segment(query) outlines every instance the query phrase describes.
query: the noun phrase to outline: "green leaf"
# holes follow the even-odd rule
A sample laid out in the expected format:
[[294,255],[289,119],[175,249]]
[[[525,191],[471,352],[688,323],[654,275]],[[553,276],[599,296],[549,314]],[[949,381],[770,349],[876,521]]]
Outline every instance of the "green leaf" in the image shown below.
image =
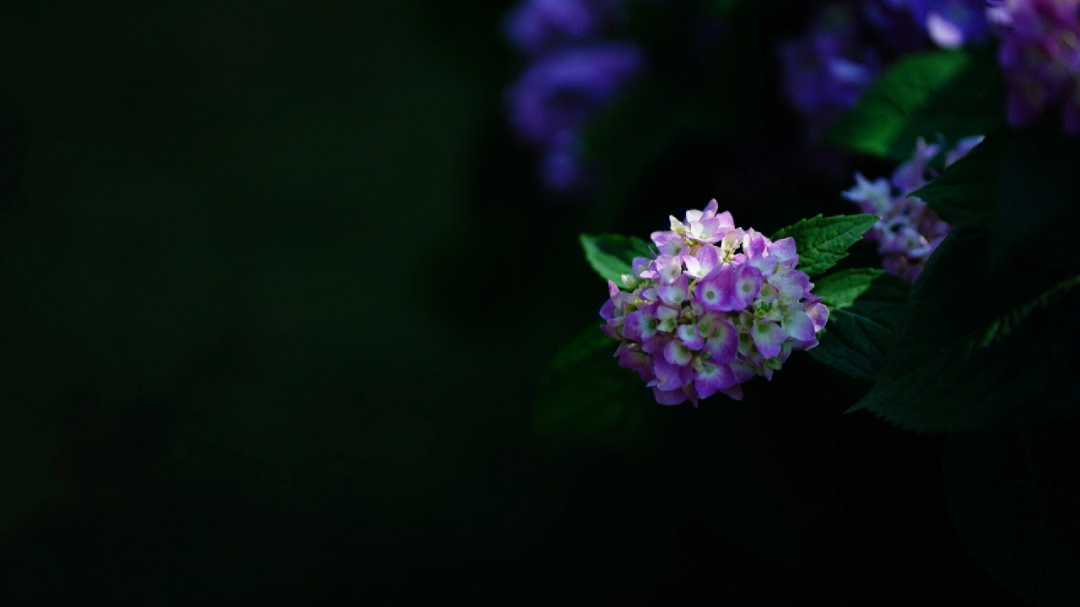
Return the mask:
[[652,257],[648,243],[636,237],[611,234],[592,235],[580,234],[579,239],[584,250],[586,258],[594,270],[603,278],[621,284],[620,276],[631,272],[631,263],[634,257]]
[[830,310],[828,324],[818,335],[819,345],[808,351],[815,359],[856,377],[872,380],[880,367],[882,359],[892,340],[895,321],[902,308],[909,289],[906,282],[879,269],[858,268],[837,272],[823,277],[815,283],[814,292]]
[[826,142],[855,151],[898,160],[909,158],[918,137],[932,137],[939,133],[951,141],[963,137],[991,132],[1002,123],[1004,88],[994,56],[988,49],[957,51],[936,51],[912,56],[897,63],[866,92],[856,107],[839,119],[825,135]]
[[1063,280],[1015,259],[1008,264],[994,267],[988,262],[992,240],[986,233],[965,227],[952,233],[934,254],[914,286],[893,345],[886,354],[872,390],[852,410],[866,409],[893,423],[916,430],[935,432],[1006,429],[1029,423],[1076,414],[1080,387],[1074,380],[1075,337],[1080,334],[1080,275]]
[[599,326],[593,326],[581,333],[554,357],[544,377],[535,402],[534,426],[537,433],[548,440],[596,442],[612,445],[626,445],[633,441],[642,429],[642,415],[656,407],[651,394],[634,372],[619,366],[613,355],[618,344],[601,332]]
[[830,268],[847,255],[846,250],[862,238],[863,234],[878,220],[877,216],[865,214],[822,217],[820,214],[782,229],[772,236],[773,241],[790,236],[795,240],[799,257],[799,269],[811,276],[819,274]]
[[1080,144],[1063,136],[1056,118],[1020,133],[1005,128],[991,134],[964,158],[947,168],[935,179],[913,194],[926,202],[945,220],[956,225],[982,227],[993,236],[992,261],[996,265],[1009,257],[1022,256],[1039,265],[1048,266],[1061,273],[1070,275],[1080,272],[1080,258],[1075,239],[1075,227],[1080,221],[1080,205],[1076,205],[1076,192],[1080,191]]

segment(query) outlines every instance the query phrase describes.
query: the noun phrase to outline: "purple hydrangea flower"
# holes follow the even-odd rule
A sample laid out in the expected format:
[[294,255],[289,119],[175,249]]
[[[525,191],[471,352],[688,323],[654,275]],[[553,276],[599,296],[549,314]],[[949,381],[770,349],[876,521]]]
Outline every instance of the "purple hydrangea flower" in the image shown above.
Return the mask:
[[540,176],[553,190],[564,192],[575,191],[587,181],[588,169],[582,165],[577,149],[579,129],[606,103],[627,86],[640,72],[644,64],[644,53],[636,45],[609,40],[606,36],[612,28],[617,0],[527,0],[508,17],[505,28],[508,37],[517,47],[530,56],[531,63],[507,95],[509,122],[520,137],[540,150],[542,157]]
[[935,44],[944,48],[956,48],[971,40],[977,40],[986,34],[989,26],[986,16],[986,0],[906,0],[907,8],[913,15],[916,22],[922,26]]
[[1060,104],[1064,130],[1071,134],[1080,133],[1080,0],[999,0],[988,12],[1000,31],[1002,41],[999,50],[999,58],[1005,79],[1010,89],[1007,105],[1007,118],[1014,126],[1027,126],[1049,105]]
[[541,58],[527,70],[510,92],[510,120],[517,131],[529,141],[557,149],[565,149],[573,139],[573,133],[605,102],[636,75],[643,62],[642,54],[635,46],[616,43],[578,47],[555,51]]
[[[913,282],[921,272],[928,258],[952,228],[942,220],[922,201],[909,195],[930,181],[935,175],[928,162],[941,152],[942,146],[929,144],[919,138],[912,159],[900,165],[889,179],[881,178],[871,181],[856,172],[856,186],[842,193],[843,197],[855,203],[862,212],[877,215],[881,218],[867,233],[865,238],[877,242],[879,252],[883,258],[883,267],[889,272]],[[962,139],[945,155],[945,166],[950,165],[961,158],[982,141],[982,135]]]
[[615,353],[620,365],[636,370],[660,404],[672,405],[706,398],[718,392],[737,400],[742,397],[741,385],[758,374],[770,379],[793,352],[817,346],[816,334],[828,320],[828,310],[812,292],[813,285],[806,274],[795,269],[798,262],[796,244],[791,237],[774,242],[757,232],[736,227],[729,212],[719,213],[716,199],[703,210],[689,210],[683,220],[671,217],[671,230],[652,234],[652,239],[658,250],[654,258],[636,258],[632,264],[632,273],[621,278],[628,291],[609,281],[609,298],[600,310],[605,334],[621,342]]

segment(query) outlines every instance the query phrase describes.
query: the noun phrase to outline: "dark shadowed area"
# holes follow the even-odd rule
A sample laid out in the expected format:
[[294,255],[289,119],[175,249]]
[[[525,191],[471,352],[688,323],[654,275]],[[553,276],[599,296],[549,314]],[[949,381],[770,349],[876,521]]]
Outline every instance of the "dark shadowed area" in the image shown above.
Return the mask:
[[[507,126],[504,94],[524,62],[502,37],[501,21],[513,3],[282,1],[267,2],[17,2],[0,7],[0,482],[0,594],[16,598],[166,599],[171,598],[401,599],[1006,598],[1013,596],[965,547],[981,530],[953,526],[946,486],[980,446],[902,431],[865,413],[842,415],[870,386],[802,356],[792,358],[776,381],[754,381],[741,403],[715,397],[699,407],[662,407],[620,368],[565,360],[578,379],[553,377],[552,358],[597,318],[607,290],[583,260],[578,233],[617,232],[645,237],[674,215],[718,197],[742,224],[769,233],[809,215],[854,212],[841,196],[856,170],[887,175],[889,163],[811,144],[780,95],[776,48],[809,18],[802,7],[740,35],[742,64],[717,62],[710,70],[747,84],[700,78],[694,61],[656,55],[651,78],[701,87],[701,105],[722,119],[696,129],[653,123],[648,107],[670,105],[678,94],[630,107],[661,152],[634,155],[637,140],[596,123],[590,150],[621,165],[604,176],[616,185],[599,195],[554,194],[540,181],[536,155]],[[611,380],[616,397],[582,405],[579,378]],[[694,17],[678,16],[647,31],[662,46]],[[874,248],[860,242],[845,265],[878,265]]]

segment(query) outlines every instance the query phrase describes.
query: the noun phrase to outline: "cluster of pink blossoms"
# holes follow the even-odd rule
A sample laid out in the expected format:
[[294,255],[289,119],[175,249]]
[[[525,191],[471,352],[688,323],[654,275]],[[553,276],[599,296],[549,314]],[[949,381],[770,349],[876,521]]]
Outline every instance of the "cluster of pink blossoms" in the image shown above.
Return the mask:
[[[872,181],[856,172],[856,185],[841,195],[855,203],[862,212],[880,216],[879,220],[867,233],[865,238],[877,242],[885,270],[913,282],[921,272],[928,258],[950,231],[952,226],[942,220],[922,201],[909,195],[930,181],[935,175],[927,163],[943,149],[940,145],[927,143],[920,137],[912,159],[898,167],[890,179],[882,178]],[[981,135],[960,140],[954,148],[945,155],[945,166],[955,163],[983,140]]]
[[755,231],[735,227],[730,212],[717,213],[717,200],[712,200],[704,210],[688,210],[684,221],[671,217],[671,231],[655,232],[650,236],[658,252],[654,259],[634,258],[631,273],[621,276],[624,289],[609,280],[610,298],[600,310],[605,333],[621,342],[615,354],[620,365],[636,370],[661,404],[672,405],[708,397],[718,392],[739,400],[742,396],[741,384],[758,374],[770,379],[794,350],[805,350],[818,344],[816,333],[824,327],[829,311],[811,291],[813,285],[806,274],[795,269],[798,259],[793,238],[772,241]]

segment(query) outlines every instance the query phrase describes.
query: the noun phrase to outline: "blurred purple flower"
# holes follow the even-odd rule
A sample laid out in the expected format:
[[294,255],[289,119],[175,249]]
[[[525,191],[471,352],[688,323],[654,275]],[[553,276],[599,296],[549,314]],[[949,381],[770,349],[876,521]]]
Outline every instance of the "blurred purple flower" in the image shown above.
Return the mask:
[[536,53],[553,44],[574,40],[581,40],[596,34],[600,24],[601,16],[594,10],[590,2],[583,0],[527,0],[510,14],[505,23],[506,36],[521,50],[527,53]]
[[576,149],[579,130],[600,108],[628,85],[640,72],[645,62],[644,53],[634,44],[606,40],[602,37],[611,29],[619,0],[527,0],[508,16],[505,27],[508,38],[520,49],[531,56],[531,63],[515,85],[507,92],[509,122],[523,140],[540,148],[542,154],[541,177],[553,190],[565,192],[577,189],[585,183],[589,171],[583,165]]
[[1059,102],[1064,130],[1070,134],[1080,133],[1080,0],[1000,0],[988,11],[992,19],[999,28],[1002,40],[999,50],[999,58],[1005,79],[1010,89],[1007,105],[1007,118],[1014,126],[1027,126],[1049,106]]
[[956,48],[971,40],[976,40],[984,36],[988,30],[988,24],[986,16],[986,0],[910,0],[906,3],[916,22],[922,26],[936,45],[946,48]]
[[790,102],[803,117],[809,136],[815,136],[844,111],[856,103],[866,88],[876,80],[887,63],[899,55],[927,48],[932,43],[942,47],[952,48],[984,36],[988,29],[983,0],[841,0],[826,5],[817,10],[803,36],[785,44],[779,49],[783,87]]
[[887,29],[897,27],[897,21],[908,17],[888,6],[876,3],[864,4],[865,14],[860,13],[849,3],[833,3],[825,6],[817,11],[804,35],[781,46],[779,50],[783,88],[790,102],[806,121],[808,134],[814,137],[844,110],[854,105],[864,90],[876,79],[883,65],[882,50],[863,42],[868,27]]
[[[878,250],[883,259],[883,267],[889,272],[913,282],[921,272],[929,257],[951,229],[950,225],[943,221],[922,201],[909,195],[930,181],[936,175],[928,163],[941,152],[942,146],[928,143],[919,138],[912,159],[900,165],[889,179],[881,178],[871,181],[856,172],[856,186],[842,193],[843,197],[855,203],[862,212],[880,216],[878,220],[864,238],[878,243]],[[961,158],[982,141],[982,135],[960,139],[951,151],[946,152],[945,167]]]
[[783,67],[783,84],[790,102],[802,114],[809,119],[809,129],[813,135],[839,115],[841,111],[852,106],[864,90],[876,77],[880,69],[880,60],[870,51],[859,58],[823,53],[813,40],[804,39],[786,44],[780,50]]
[[642,52],[631,44],[607,43],[588,47],[577,47],[556,51],[542,57],[529,68],[510,92],[510,120],[518,132],[530,142],[565,149],[574,132],[605,102],[637,74],[643,63]]

